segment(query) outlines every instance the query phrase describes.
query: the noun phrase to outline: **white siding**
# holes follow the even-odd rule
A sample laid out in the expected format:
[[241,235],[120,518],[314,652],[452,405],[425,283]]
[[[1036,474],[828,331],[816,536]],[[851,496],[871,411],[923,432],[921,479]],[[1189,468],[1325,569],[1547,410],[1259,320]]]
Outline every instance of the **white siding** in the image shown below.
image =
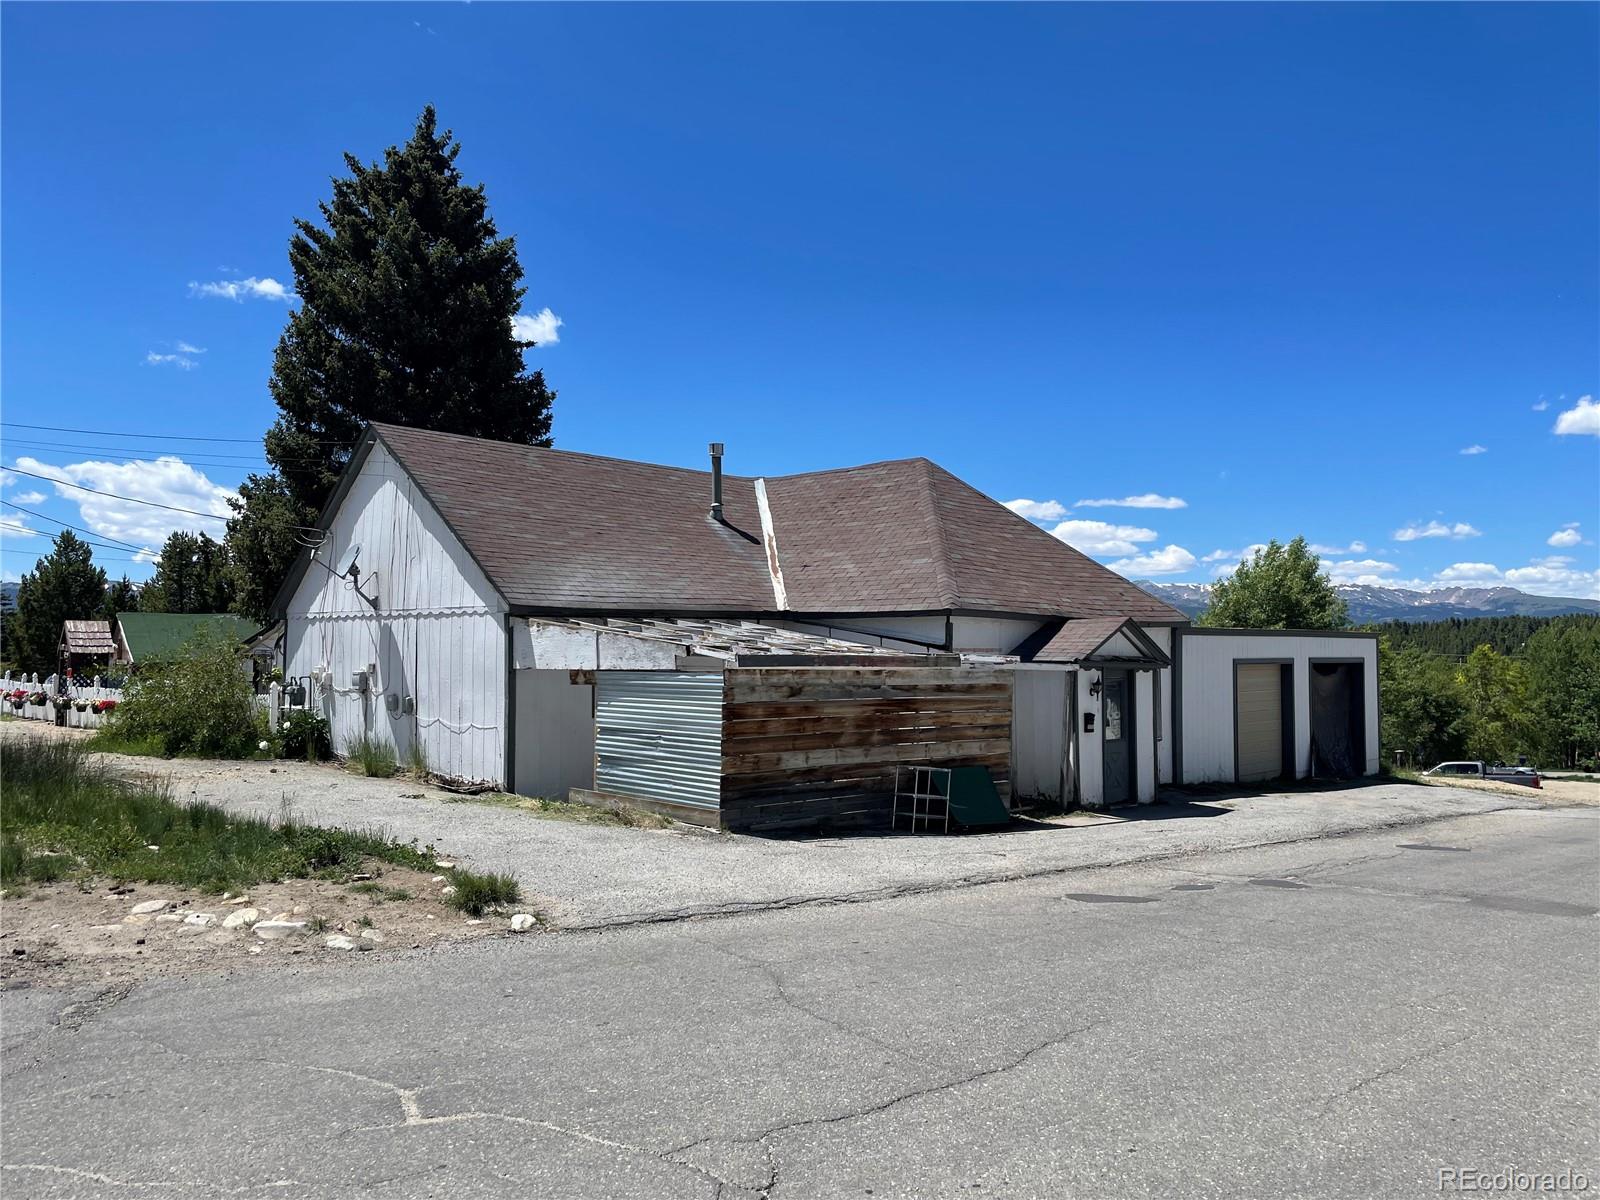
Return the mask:
[[[364,734],[393,745],[403,760],[418,743],[433,771],[468,779],[504,784],[507,676],[504,608],[492,587],[455,536],[380,444],[372,449],[335,516],[327,539],[288,605],[285,676],[306,677],[319,667],[333,671],[333,689],[312,690],[308,699],[329,717],[337,752]],[[360,543],[361,592],[378,599],[375,607],[356,594],[350,583],[328,571],[352,543]],[[377,672],[368,691],[351,688],[351,674],[371,664]],[[388,697],[414,699],[415,713],[392,712]]]
[[1013,792],[1017,798],[1061,803],[1070,789],[1066,757],[1068,730],[1068,688],[1073,674],[1063,669],[1020,669],[1015,671],[1012,747],[1013,759]]
[[594,686],[573,683],[570,670],[562,669],[516,669],[514,790],[520,795],[563,798],[571,787],[588,788],[594,787]]
[[1375,638],[1293,633],[1188,633],[1179,634],[1182,782],[1232,782],[1236,776],[1234,753],[1234,665],[1237,660],[1284,659],[1293,664],[1294,776],[1305,777],[1310,771],[1310,736],[1309,661],[1313,659],[1361,659],[1363,664],[1366,774],[1376,774],[1379,765],[1378,682]]
[[957,616],[952,619],[953,649],[960,652],[1010,654],[1027,638],[1047,622],[1037,619],[1027,619]]
[[[1100,670],[1084,669],[1076,673],[1078,692],[1078,710],[1077,731],[1079,799],[1082,806],[1092,808],[1102,807],[1104,801],[1102,744],[1103,720],[1100,698],[1090,694],[1090,687],[1101,680]],[[1083,732],[1083,716],[1091,712],[1095,718],[1093,732]]]
[[[1155,748],[1160,784],[1170,784],[1173,780],[1172,676],[1171,669],[1164,669],[1155,674],[1159,684],[1158,703],[1160,707],[1159,737]],[[1172,653],[1172,628],[1163,626],[1140,627],[1170,658]]]

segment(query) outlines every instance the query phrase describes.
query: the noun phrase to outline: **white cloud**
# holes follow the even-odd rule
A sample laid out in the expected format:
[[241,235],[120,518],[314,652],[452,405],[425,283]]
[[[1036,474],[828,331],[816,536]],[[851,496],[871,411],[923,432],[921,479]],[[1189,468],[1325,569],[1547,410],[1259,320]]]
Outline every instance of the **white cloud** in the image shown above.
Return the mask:
[[1494,564],[1479,562],[1459,562],[1446,567],[1435,575],[1436,582],[1444,583],[1489,586],[1500,581],[1501,573]]
[[1308,547],[1312,552],[1321,556],[1335,556],[1365,553],[1367,549],[1366,543],[1359,540],[1353,540],[1346,546],[1342,547],[1333,545],[1312,544]]
[[182,370],[192,370],[198,367],[199,363],[191,357],[183,353],[160,353],[151,351],[146,354],[145,364],[155,366],[174,366]]
[[1187,502],[1181,498],[1159,495],[1154,492],[1117,499],[1107,498],[1078,500],[1076,507],[1121,507],[1141,509],[1156,509],[1173,510],[1187,507]]
[[47,498],[45,493],[37,491],[28,491],[15,494],[14,503],[28,505],[43,503]]
[[1600,437],[1600,405],[1595,402],[1592,396],[1587,395],[1579,398],[1575,407],[1560,413],[1553,430],[1557,435],[1587,435]]
[[[203,473],[174,456],[162,456],[152,461],[138,460],[122,463],[87,461],[58,466],[26,457],[18,458],[17,467],[55,480],[58,497],[78,505],[83,525],[98,535],[155,549],[175,530],[203,531],[220,540],[225,532],[225,521],[232,512],[227,503],[233,492],[211,482]],[[205,518],[134,502],[139,500],[212,514]],[[128,500],[93,494],[64,485],[73,483],[132,499]]]
[[1181,546],[1169,544],[1165,548],[1111,562],[1109,566],[1113,570],[1127,577],[1137,577],[1174,574],[1179,574],[1192,570],[1198,561],[1191,552]]
[[1589,599],[1600,599],[1600,571],[1575,570],[1568,565],[1548,560],[1525,567],[1508,569],[1504,574],[1504,582],[1534,594],[1578,597]]
[[1466,456],[1473,456],[1487,453],[1487,448],[1481,445],[1476,443],[1460,450],[1459,454]]
[[1396,574],[1400,568],[1389,562],[1369,558],[1357,560],[1349,559],[1326,563],[1324,567],[1330,579],[1336,583],[1372,583],[1386,576]]
[[1425,524],[1413,523],[1394,532],[1393,537],[1395,541],[1408,542],[1422,539],[1437,538],[1460,539],[1481,536],[1481,531],[1467,523],[1459,522],[1452,524],[1443,523],[1436,520],[1431,520]]
[[1138,552],[1137,543],[1154,541],[1158,536],[1154,530],[1135,526],[1117,525],[1095,520],[1068,520],[1057,524],[1051,531],[1053,535],[1086,554],[1100,556],[1132,555]]
[[1546,540],[1547,544],[1553,547],[1564,548],[1575,546],[1581,544],[1582,538],[1579,528],[1578,523],[1570,523],[1550,535]]
[[1549,409],[1549,401],[1542,398],[1532,406],[1532,411],[1539,412],[1543,412]]
[[539,345],[553,345],[559,343],[559,328],[565,323],[546,306],[537,315],[518,314],[511,319],[513,337],[518,341],[533,342]]
[[176,349],[179,353],[189,355],[198,355],[206,353],[205,349],[193,345],[181,340],[176,343]]
[[1067,515],[1068,509],[1056,500],[1039,501],[1023,498],[1005,502],[1005,507],[1021,516],[1034,521],[1059,521]]
[[246,278],[203,283],[191,281],[189,285],[190,296],[209,298],[222,298],[240,302],[246,299],[263,299],[288,302],[299,298],[281,283],[270,277],[259,278],[251,276]]
[[40,536],[40,531],[29,525],[29,515],[8,510],[0,515],[0,541],[8,539],[26,539]]

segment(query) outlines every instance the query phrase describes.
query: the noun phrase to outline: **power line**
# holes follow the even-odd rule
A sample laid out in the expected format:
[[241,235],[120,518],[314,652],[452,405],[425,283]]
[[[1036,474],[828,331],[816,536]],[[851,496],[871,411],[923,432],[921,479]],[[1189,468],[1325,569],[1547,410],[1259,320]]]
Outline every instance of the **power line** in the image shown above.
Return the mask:
[[[12,466],[4,469],[60,486],[68,487],[105,497],[200,517],[215,521],[227,521],[229,516],[204,512],[121,495],[54,478]],[[294,528],[310,528],[300,526]]]
[[[263,439],[256,437],[242,438],[234,437],[156,434],[61,427],[6,421],[0,421],[0,426],[89,435],[132,438],[142,440],[245,443],[258,443]],[[351,442],[341,439],[310,439],[311,444],[341,446],[349,446]]]
[[4,499],[0,497],[0,503],[36,518],[48,521],[74,531],[103,539],[108,542],[118,543],[119,547],[144,552],[147,548],[117,539],[109,535],[98,534],[93,530],[71,524]]
[[[196,453],[210,460],[233,460],[243,462],[266,462],[264,454],[231,454],[203,449],[195,451],[176,447],[128,447],[75,444],[28,439],[7,438],[5,444],[8,449],[22,447],[27,449],[78,453],[100,453],[122,455],[147,455],[169,453],[174,455]],[[184,461],[193,463],[203,461],[199,458],[184,457]]]
[[[43,536],[43,531],[37,530],[20,523],[0,519],[0,530],[10,530],[36,536]],[[137,549],[126,545],[118,546],[111,545],[88,539],[80,539],[84,544],[93,548],[109,550],[128,549]]]
[[[45,552],[39,552],[25,549],[8,547],[0,547],[0,554],[33,554],[38,558],[45,557]],[[93,556],[102,561],[135,562],[145,561],[133,557],[101,554]]]

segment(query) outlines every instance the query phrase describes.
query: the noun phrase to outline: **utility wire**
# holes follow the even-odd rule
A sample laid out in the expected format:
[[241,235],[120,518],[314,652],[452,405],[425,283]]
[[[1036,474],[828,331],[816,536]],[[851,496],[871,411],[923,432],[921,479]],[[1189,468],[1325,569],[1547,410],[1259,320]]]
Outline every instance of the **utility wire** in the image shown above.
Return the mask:
[[[124,437],[143,440],[208,442],[258,443],[262,440],[258,437],[241,438],[235,437],[153,434],[51,426],[7,421],[0,421],[0,426],[47,431],[101,436]],[[312,444],[342,446],[351,444],[341,439],[311,439]]]
[[[16,522],[0,519],[0,530],[8,530],[35,536],[43,536],[43,531],[38,530]],[[81,539],[84,544],[97,549],[113,550],[128,549],[133,547],[108,545],[97,541],[86,539]]]
[[103,539],[108,542],[117,543],[120,547],[143,553],[147,548],[132,543],[124,542],[109,535],[98,534],[94,531],[83,527],[74,525],[17,504],[8,500],[0,499],[0,503],[36,518],[48,521],[74,531]]
[[105,497],[200,517],[216,521],[227,521],[229,516],[204,512],[121,495],[61,480],[12,466],[5,469],[19,474],[49,482],[58,486],[69,487]]

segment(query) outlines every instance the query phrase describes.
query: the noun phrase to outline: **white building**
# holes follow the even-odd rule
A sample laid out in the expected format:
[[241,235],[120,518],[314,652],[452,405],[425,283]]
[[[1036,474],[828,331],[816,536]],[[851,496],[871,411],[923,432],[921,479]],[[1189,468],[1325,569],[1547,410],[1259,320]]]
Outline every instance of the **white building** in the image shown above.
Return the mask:
[[[1011,718],[1005,753],[991,766],[1017,796],[1090,806],[1151,801],[1162,784],[1374,773],[1378,764],[1376,639],[1373,635],[1197,630],[1177,611],[922,458],[768,479],[687,470],[375,424],[366,431],[322,519],[323,543],[299,561],[276,601],[285,625],[285,676],[307,680],[341,748],[362,735],[392,743],[403,759],[417,746],[434,772],[542,795],[619,780],[665,805],[719,806],[723,731],[703,718],[720,695],[717,674],[731,666],[843,663],[850,647],[947,668],[958,656],[976,672],[1009,671]],[[972,736],[960,744],[993,759],[996,739]],[[690,776],[702,781],[683,796],[672,789]]]

